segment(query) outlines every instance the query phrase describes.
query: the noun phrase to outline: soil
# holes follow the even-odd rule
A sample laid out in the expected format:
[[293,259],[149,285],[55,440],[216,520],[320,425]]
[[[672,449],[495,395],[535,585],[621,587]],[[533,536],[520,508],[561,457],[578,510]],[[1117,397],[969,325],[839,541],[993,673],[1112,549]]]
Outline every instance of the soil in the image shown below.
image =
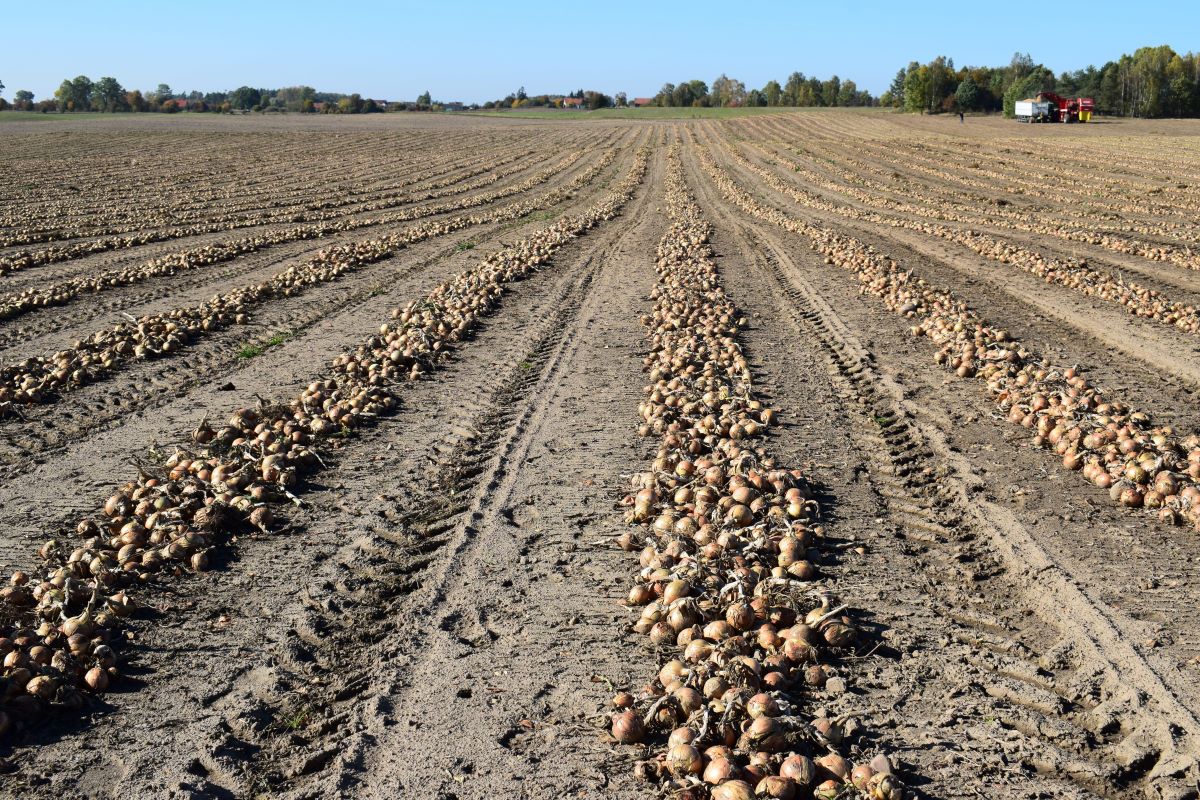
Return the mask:
[[[631,167],[637,146],[652,148],[649,173],[618,216],[580,236],[504,295],[498,309],[429,377],[405,385],[401,410],[343,441],[271,532],[240,536],[206,572],[161,582],[127,628],[119,682],[83,712],[56,711],[0,741],[5,793],[26,798],[647,797],[653,791],[632,776],[641,749],[616,745],[606,733],[612,693],[646,684],[659,655],[629,628],[638,615],[623,604],[638,561],[616,547],[630,475],[654,460],[653,440],[637,436],[656,245],[668,227],[662,184],[668,143],[680,140],[686,178],[715,231],[712,241],[726,291],[750,321],[742,340],[763,399],[782,414],[770,447],[816,480],[827,532],[819,568],[866,634],[830,684],[806,698],[812,708],[860,722],[860,750],[888,753],[904,783],[921,798],[1200,798],[1200,537],[1112,503],[1004,419],[982,388],[939,367],[932,347],[800,237],[727,203],[698,158],[701,146],[761,204],[857,238],[960,297],[1037,351],[1082,367],[1099,386],[1184,431],[1199,431],[1200,339],[989,261],[950,241],[796,204],[729,155],[740,139],[781,150],[789,135],[835,160],[849,142],[986,152],[1037,147],[1030,159],[1109,160],[1128,142],[1129,157],[1113,170],[1134,185],[1167,172],[1200,176],[1200,123],[1109,120],[1067,127],[831,110],[731,120],[579,123],[404,113],[367,119],[102,120],[4,125],[0,177],[17,173],[19,157],[60,165],[93,147],[97,175],[121,175],[122,137],[141,142],[147,164],[210,152],[248,168],[227,146],[303,160],[314,180],[353,152],[342,186],[371,195],[408,180],[415,189],[510,158],[501,179],[466,195],[515,185],[576,148],[586,152],[576,165],[512,201],[565,185],[612,147],[616,162],[565,200],[514,222],[481,224],[422,242],[337,280],[256,308],[250,324],[213,333],[176,355],[131,364],[107,378],[0,420],[0,568],[32,569],[38,544],[94,510],[142,464],[185,440],[202,418],[221,419],[261,398],[288,399],[410,300],[558,217],[590,207]],[[0,323],[1,365],[56,351],[120,318],[186,305],[270,275],[327,247],[404,229],[399,223],[271,247],[230,261],[102,291]],[[249,234],[231,229],[106,251],[0,275],[0,294]],[[146,193],[168,182],[154,174],[79,186],[86,203],[52,187],[38,201],[104,225],[105,194],[152,206]],[[1194,300],[1200,279],[1187,268],[1099,251],[1095,264],[1132,269],[1157,288]],[[242,209],[322,199],[321,184],[290,175],[277,191],[243,180],[228,195]],[[1070,247],[980,223],[989,234],[1052,255]],[[19,209],[0,204],[1,235],[20,230]],[[171,202],[203,208],[200,184]],[[801,185],[788,171],[756,155],[751,161]],[[824,197],[851,209],[855,199],[823,188]],[[1069,194],[1038,203],[1071,211]]]

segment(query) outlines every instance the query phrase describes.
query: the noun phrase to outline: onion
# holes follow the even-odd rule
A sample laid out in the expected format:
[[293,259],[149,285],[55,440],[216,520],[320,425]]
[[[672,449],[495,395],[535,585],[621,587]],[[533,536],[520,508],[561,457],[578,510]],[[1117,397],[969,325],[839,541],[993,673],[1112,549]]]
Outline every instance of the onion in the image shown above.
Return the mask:
[[644,726],[641,718],[634,709],[628,709],[614,715],[611,727],[611,734],[619,743],[628,744],[640,742],[645,734]]
[[713,789],[711,795],[713,800],[753,800],[754,796],[754,792],[750,785],[744,781],[740,780],[732,780],[717,786]]

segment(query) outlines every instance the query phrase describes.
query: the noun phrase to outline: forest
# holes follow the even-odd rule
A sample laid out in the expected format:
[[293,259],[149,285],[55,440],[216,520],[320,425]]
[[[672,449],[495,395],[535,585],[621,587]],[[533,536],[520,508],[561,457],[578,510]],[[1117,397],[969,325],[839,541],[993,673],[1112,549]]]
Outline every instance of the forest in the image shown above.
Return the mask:
[[1058,75],[1026,54],[1016,53],[1008,65],[1000,67],[964,67],[956,70],[952,59],[940,56],[925,64],[913,62],[898,71],[889,88],[880,98],[881,105],[922,113],[969,111],[1002,111],[1011,117],[1015,102],[1043,91],[1052,91],[1064,96],[1092,97],[1100,114],[1147,118],[1200,116],[1200,53],[1179,54],[1167,45],[1140,48],[1131,55],[1126,54],[1097,68],[1093,65]]

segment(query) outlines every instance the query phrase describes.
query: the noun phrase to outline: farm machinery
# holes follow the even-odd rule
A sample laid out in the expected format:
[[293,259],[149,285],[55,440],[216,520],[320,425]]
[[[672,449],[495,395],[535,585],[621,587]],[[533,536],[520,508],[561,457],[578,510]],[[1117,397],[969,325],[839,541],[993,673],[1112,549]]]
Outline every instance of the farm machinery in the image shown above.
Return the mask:
[[1094,102],[1092,98],[1065,98],[1053,92],[1042,92],[1032,99],[1020,100],[1015,105],[1015,116],[1018,121],[1029,123],[1040,122],[1058,122],[1069,123],[1090,121],[1094,110]]

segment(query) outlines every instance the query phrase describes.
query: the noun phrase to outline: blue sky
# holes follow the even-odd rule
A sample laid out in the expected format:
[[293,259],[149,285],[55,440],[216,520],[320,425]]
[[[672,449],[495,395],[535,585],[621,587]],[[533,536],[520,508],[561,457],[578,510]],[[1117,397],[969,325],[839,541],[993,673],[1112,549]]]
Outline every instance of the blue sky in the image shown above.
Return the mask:
[[664,81],[699,78],[709,82],[722,71],[754,88],[797,70],[824,78],[835,73],[879,94],[900,66],[946,53],[958,64],[1007,64],[1014,51],[1025,51],[1057,72],[1107,61],[1144,45],[1169,44],[1181,51],[1200,48],[1200,2],[1047,2],[1034,5],[967,2],[726,2],[655,0],[592,2],[544,0],[409,2],[374,0],[156,0],[14,0],[0,3],[0,76],[7,98],[22,87],[47,98],[65,77],[113,75],[128,88],[151,89],[165,81],[176,91],[229,89],[244,84],[269,88],[306,83],[324,91],[353,91],[382,99],[411,99],[427,88],[436,99],[472,102],[500,97],[524,85],[531,94],[591,88],[637,96],[653,94]]

